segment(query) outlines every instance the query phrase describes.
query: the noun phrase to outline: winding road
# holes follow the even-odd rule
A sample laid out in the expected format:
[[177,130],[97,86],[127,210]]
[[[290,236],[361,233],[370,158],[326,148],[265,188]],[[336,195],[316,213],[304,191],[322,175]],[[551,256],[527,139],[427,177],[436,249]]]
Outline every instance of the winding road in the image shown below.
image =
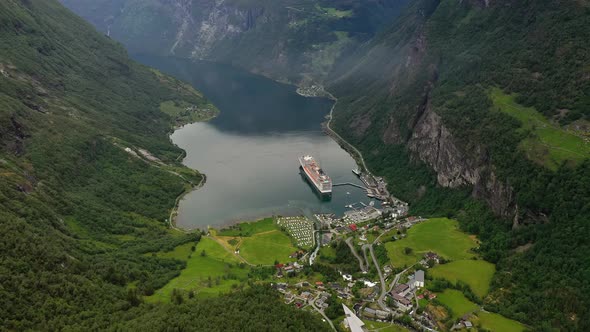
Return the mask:
[[368,267],[363,260],[363,259],[357,252],[352,242],[353,238],[351,237],[349,237],[349,238],[345,240],[345,242],[349,247],[352,253],[357,259],[358,260],[360,269],[364,272],[366,272],[368,271]]
[[331,320],[326,316],[324,312],[315,306],[315,302],[319,296],[319,295],[314,299],[310,300],[309,303],[317,312],[321,314],[326,322],[328,322],[331,327],[333,331],[337,331]]

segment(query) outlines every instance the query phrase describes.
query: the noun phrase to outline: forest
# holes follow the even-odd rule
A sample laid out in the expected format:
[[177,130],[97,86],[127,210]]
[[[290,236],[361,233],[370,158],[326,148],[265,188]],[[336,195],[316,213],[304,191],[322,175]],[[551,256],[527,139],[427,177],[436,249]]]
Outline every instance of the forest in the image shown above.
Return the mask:
[[[590,82],[588,75],[590,28],[590,8],[580,3],[557,3],[550,1],[495,1],[487,6],[477,1],[454,2],[425,0],[412,3],[394,26],[380,35],[360,57],[360,65],[336,79],[332,88],[340,98],[335,119],[336,129],[361,149],[371,170],[386,177],[394,194],[412,203],[412,213],[430,216],[448,216],[460,220],[463,229],[478,236],[482,241],[480,251],[485,259],[498,265],[491,293],[484,301],[484,306],[539,329],[588,330],[590,286],[588,279],[590,267],[584,253],[590,248],[590,161],[565,160],[554,168],[543,163],[543,149],[526,150],[538,138],[535,130],[526,130],[517,119],[499,110],[489,92],[495,88],[514,96],[517,104],[536,110],[545,117],[550,125],[566,130],[587,122],[590,116]],[[437,181],[437,174],[405,147],[423,111],[438,114],[465,158],[482,159],[490,165],[489,171],[512,188],[516,216],[495,216],[484,200],[475,200],[476,189],[468,186],[452,189],[441,187]]]
[[[176,197],[200,180],[201,175],[181,165],[176,159],[184,153],[170,142],[168,135],[176,120],[160,110],[161,102],[179,100],[196,106],[208,103],[202,95],[179,81],[131,61],[121,45],[97,32],[88,24],[53,0],[41,1],[6,0],[0,4],[0,179],[0,330],[103,330],[121,325],[124,330],[136,330],[141,322],[130,322],[138,317],[158,317],[159,323],[186,330],[197,330],[215,325],[221,329],[235,327],[247,318],[252,329],[266,326],[275,329],[299,330],[303,329],[322,330],[322,322],[278,303],[270,309],[253,304],[278,301],[271,289],[253,289],[205,302],[187,299],[182,306],[146,304],[142,299],[144,295],[150,295],[180,273],[186,263],[173,259],[159,257],[153,253],[170,250],[181,244],[200,241],[200,234],[185,234],[169,230],[167,222]],[[167,166],[158,166],[124,150],[146,149]],[[144,319],[141,323],[151,331],[153,320]],[[184,178],[168,172],[169,168],[178,171]]]

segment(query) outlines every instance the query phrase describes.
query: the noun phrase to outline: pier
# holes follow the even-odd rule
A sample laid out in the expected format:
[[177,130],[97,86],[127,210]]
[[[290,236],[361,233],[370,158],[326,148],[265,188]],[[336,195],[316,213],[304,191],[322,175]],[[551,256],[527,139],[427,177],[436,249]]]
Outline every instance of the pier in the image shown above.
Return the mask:
[[339,183],[337,184],[333,184],[333,187],[340,186],[351,186],[359,188],[364,190],[368,190],[369,189],[365,187],[354,183]]

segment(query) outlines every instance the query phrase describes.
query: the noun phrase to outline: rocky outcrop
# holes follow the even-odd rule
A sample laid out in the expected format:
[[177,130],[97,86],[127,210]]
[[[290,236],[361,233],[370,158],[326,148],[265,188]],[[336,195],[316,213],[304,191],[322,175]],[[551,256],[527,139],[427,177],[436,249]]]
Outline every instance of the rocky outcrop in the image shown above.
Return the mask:
[[513,188],[507,183],[497,178],[486,151],[480,148],[473,149],[467,153],[460,148],[452,134],[445,126],[440,116],[433,111],[428,103],[425,110],[419,118],[407,143],[407,147],[412,153],[414,157],[426,163],[436,172],[438,185],[451,188],[472,187],[472,195],[476,198],[484,200],[491,208],[495,214],[505,217],[514,217],[517,211]]

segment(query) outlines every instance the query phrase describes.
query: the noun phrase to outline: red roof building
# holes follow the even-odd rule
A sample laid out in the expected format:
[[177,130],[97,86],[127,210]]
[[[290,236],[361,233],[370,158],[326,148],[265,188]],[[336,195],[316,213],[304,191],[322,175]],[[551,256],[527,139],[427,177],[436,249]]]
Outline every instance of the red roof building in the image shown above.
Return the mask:
[[357,231],[357,225],[355,224],[350,224],[349,227],[352,231]]

